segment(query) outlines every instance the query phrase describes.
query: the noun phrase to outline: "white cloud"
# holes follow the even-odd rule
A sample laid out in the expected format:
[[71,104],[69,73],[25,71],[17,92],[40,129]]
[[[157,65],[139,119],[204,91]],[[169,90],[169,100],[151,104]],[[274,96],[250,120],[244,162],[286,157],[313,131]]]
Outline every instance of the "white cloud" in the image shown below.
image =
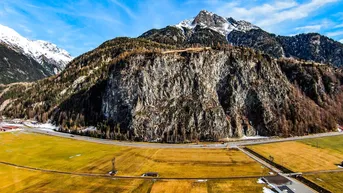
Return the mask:
[[304,26],[295,28],[295,30],[301,31],[304,32],[313,32],[318,31],[323,27],[320,25],[311,25],[307,26]]
[[33,31],[27,27],[27,26],[22,24],[18,24],[19,27],[23,29],[26,33],[30,33]]
[[334,28],[343,28],[343,24],[338,25],[334,26]]
[[282,11],[280,12],[273,13],[270,17],[260,22],[261,27],[262,26],[266,26],[280,23],[289,20],[295,20],[304,18],[308,17],[311,13],[319,9],[323,6],[329,3],[337,2],[337,0],[312,0],[310,3],[302,4],[295,7],[291,9]]
[[282,22],[296,20],[308,17],[312,15],[315,11],[328,4],[333,3],[340,0],[313,0],[309,2],[300,4],[293,0],[289,0],[287,1],[277,1],[273,3],[267,3],[259,6],[255,6],[251,8],[247,8],[243,5],[239,4],[236,2],[227,4],[218,9],[217,12],[226,16],[231,16],[238,19],[242,19],[247,20],[254,23],[263,28],[270,28],[270,26],[276,25]]
[[129,8],[123,4],[119,2],[116,0],[111,0],[111,1],[124,10],[131,18],[136,19],[137,17],[130,8]]
[[334,32],[330,32],[326,34],[326,35],[330,37],[334,37],[338,36],[343,35],[343,31],[336,31]]
[[342,43],[343,43],[343,39],[342,39],[340,40],[338,41]]

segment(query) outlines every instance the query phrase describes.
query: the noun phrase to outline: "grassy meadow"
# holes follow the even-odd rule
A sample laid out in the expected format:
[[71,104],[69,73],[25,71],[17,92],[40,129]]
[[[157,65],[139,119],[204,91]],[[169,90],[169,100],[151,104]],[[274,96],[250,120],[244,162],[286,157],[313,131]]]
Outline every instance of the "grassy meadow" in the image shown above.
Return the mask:
[[265,184],[258,184],[255,178],[231,180],[210,180],[202,182],[195,180],[155,180],[157,181],[138,179],[119,179],[95,177],[75,176],[70,175],[46,173],[38,171],[34,171],[8,166],[0,165],[0,175],[2,176],[0,179],[0,192],[5,193],[21,192],[24,193],[28,192],[33,193],[47,192],[51,193],[64,192],[78,193],[107,192],[134,193],[222,193],[254,193],[261,192]]
[[343,136],[333,136],[331,137],[326,137],[320,138],[308,139],[300,141],[301,142],[310,146],[328,150],[342,154],[343,154]]
[[[338,137],[330,137],[319,139],[308,139],[303,141],[291,142],[286,142],[266,144],[250,146],[248,147],[265,157],[273,156],[275,162],[295,172],[305,172],[323,170],[331,170],[338,169],[336,164],[340,164],[343,160],[343,135]],[[317,148],[317,142],[315,141],[322,141]]]
[[140,192],[138,188],[145,180],[120,179],[102,178],[93,177],[75,176],[60,174],[45,173],[45,172],[27,170],[10,166],[0,165],[0,193],[6,193],[21,192],[26,193],[28,192],[32,193],[39,192],[72,192],[118,192]]
[[133,176],[140,176],[146,172],[158,172],[161,177],[183,178],[194,177],[204,177],[208,178],[212,177],[245,176],[249,176],[267,174],[269,171],[256,162],[239,151],[222,149],[167,149],[145,148],[137,148],[125,147],[87,142],[51,136],[22,132],[16,132],[14,133],[5,133],[0,135],[0,161],[3,161],[20,165],[53,170],[78,172],[79,173],[98,173],[103,174],[108,173],[111,169],[111,161],[115,156],[116,160],[116,168],[118,171],[118,175]]
[[[240,176],[267,175],[269,171],[239,151],[222,149],[166,149],[125,147],[87,142],[20,131],[21,132],[4,133],[0,134],[0,161],[37,168],[80,173],[86,173],[107,174],[111,169],[111,161],[115,156],[118,175],[127,176],[139,176],[148,171],[158,172],[160,177],[181,178],[208,178]],[[61,174],[29,170],[0,164],[0,192],[117,192],[206,192],[262,192],[263,185],[257,183],[255,178],[231,180],[209,180],[201,183],[196,180],[169,180],[119,179]]]

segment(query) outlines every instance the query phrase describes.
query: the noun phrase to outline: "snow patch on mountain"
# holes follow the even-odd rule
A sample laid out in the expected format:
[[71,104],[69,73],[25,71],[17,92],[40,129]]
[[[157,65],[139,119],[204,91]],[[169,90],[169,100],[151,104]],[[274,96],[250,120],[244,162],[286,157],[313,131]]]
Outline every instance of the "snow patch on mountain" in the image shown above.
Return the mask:
[[57,47],[56,45],[46,41],[40,40],[33,41],[26,38],[22,36],[14,30],[6,26],[0,25],[0,41],[6,44],[18,53],[22,53],[32,58],[42,65],[46,62],[54,66],[54,73],[57,73],[64,69],[66,66],[73,58],[66,50]]
[[195,28],[196,25],[192,25],[192,23],[194,19],[194,18],[190,19],[184,20],[183,21],[176,25],[175,26],[181,29],[184,27],[184,28],[188,28],[191,29]]
[[209,28],[220,33],[225,36],[227,36],[230,32],[234,30],[241,31],[245,32],[254,29],[258,29],[260,28],[246,21],[242,20],[238,21],[230,17],[228,18],[223,17],[208,11],[204,10],[203,10],[194,18],[185,20],[180,22],[179,24],[175,25],[175,27],[182,29],[184,28],[193,29],[197,26],[199,26],[203,28]]

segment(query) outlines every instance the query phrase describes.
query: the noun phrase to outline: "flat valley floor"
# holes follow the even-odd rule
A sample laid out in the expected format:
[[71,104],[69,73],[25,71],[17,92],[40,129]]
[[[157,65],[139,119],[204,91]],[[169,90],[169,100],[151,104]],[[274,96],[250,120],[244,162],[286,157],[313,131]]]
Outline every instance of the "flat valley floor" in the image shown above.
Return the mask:
[[[142,148],[102,144],[34,133],[23,130],[7,133],[0,133],[0,192],[172,192],[176,193],[189,192],[249,192],[253,193],[266,191],[267,185],[258,183],[259,176],[270,176],[270,170],[266,168],[237,149],[202,149]],[[248,146],[252,150],[267,158],[272,155],[275,162],[295,172],[304,172],[304,177],[321,186],[333,192],[343,192],[343,172],[315,173],[319,171],[331,171],[339,169],[337,165],[343,161],[343,136],[313,139]],[[160,178],[154,179],[140,177],[147,172],[158,172]],[[119,171],[116,176],[107,175],[112,168],[112,161],[115,157],[115,169]]]
[[[216,149],[171,149],[137,148],[100,144],[21,131],[6,133],[0,133],[0,161],[4,162],[0,166],[0,192],[123,192],[173,192],[177,193],[184,192],[262,192],[266,184],[258,184],[255,176],[268,175],[270,171],[238,150]],[[159,178],[169,178],[156,180],[139,178],[146,172],[159,172]],[[125,176],[131,178],[125,179],[108,176],[108,172],[112,170],[112,158],[115,158],[115,167],[118,171],[117,176]],[[8,164],[13,164],[21,167],[16,167]]]

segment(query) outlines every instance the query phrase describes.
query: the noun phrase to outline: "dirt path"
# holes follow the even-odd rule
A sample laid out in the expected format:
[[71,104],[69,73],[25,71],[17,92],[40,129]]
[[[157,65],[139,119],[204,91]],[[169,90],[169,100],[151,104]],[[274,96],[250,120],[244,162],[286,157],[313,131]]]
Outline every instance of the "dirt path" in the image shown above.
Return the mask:
[[199,48],[190,48],[179,50],[170,50],[161,52],[162,54],[175,53],[188,52],[193,52],[191,51],[196,52],[207,50],[211,50],[213,48],[209,47],[201,47]]

